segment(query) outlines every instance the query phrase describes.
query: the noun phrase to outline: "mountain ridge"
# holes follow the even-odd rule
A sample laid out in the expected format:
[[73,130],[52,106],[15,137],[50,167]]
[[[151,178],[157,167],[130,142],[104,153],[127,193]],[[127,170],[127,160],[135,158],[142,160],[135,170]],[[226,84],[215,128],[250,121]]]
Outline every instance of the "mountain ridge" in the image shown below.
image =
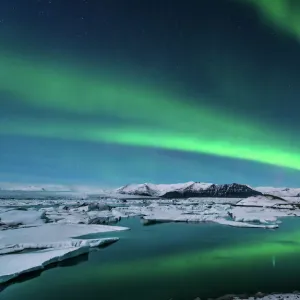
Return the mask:
[[166,198],[178,198],[201,197],[226,197],[230,198],[237,197],[244,197],[244,198],[252,196],[263,195],[263,193],[245,184],[234,183],[228,184],[216,184],[212,183],[192,182],[186,182],[188,183],[168,184],[154,184],[150,183],[136,184],[129,184],[124,186],[117,189],[116,190],[117,193],[122,194],[144,196],[148,196]]

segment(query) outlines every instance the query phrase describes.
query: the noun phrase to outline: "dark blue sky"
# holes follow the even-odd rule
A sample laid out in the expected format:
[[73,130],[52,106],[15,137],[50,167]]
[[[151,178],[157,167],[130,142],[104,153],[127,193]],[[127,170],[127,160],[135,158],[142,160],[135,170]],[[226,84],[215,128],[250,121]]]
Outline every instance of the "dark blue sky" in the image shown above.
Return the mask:
[[[299,111],[300,45],[294,38],[283,33],[266,22],[262,22],[254,8],[237,1],[217,0],[188,0],[184,1],[170,0],[71,0],[2,0],[0,4],[0,42],[2,49],[30,57],[71,62],[91,72],[102,66],[118,66],[124,73],[147,74],[147,78],[168,86],[179,87],[182,94],[217,110],[233,113],[252,123],[266,123],[269,128],[280,128],[285,134],[285,140],[292,147],[297,147],[297,135],[300,125]],[[70,183],[116,186],[132,182],[161,182],[206,181],[219,183],[230,182],[241,182],[253,185],[274,185],[297,186],[300,172],[253,162],[176,151],[52,138],[2,134],[0,138],[0,181]],[[30,106],[4,89],[0,91],[1,108],[0,113],[0,126],[5,126],[5,121],[29,116],[36,119],[85,120],[81,114],[70,114]],[[118,122],[117,118],[107,117],[109,123]]]

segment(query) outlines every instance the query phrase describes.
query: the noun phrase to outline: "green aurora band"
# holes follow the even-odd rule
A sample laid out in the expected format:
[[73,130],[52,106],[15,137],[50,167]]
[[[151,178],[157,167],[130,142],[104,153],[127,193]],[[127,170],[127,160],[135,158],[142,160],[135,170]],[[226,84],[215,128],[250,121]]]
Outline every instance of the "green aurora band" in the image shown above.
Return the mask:
[[253,5],[257,9],[261,16],[263,20],[269,22],[272,26],[274,25],[290,35],[294,37],[300,42],[300,17],[299,19],[300,11],[300,2],[297,0],[240,0],[240,2],[247,2]]
[[[73,118],[51,119],[47,118],[43,120],[31,117],[8,119],[0,129],[1,134],[30,135],[34,136],[113,143],[117,144],[148,147],[153,147],[243,159],[300,170],[300,163],[299,144],[290,145],[290,141],[281,130],[268,128],[265,124],[252,124],[233,113],[227,113],[201,106],[193,99],[187,99],[172,91],[163,90],[152,84],[140,84],[139,80],[131,78],[119,78],[115,76],[108,76],[104,69],[101,74],[87,73],[79,68],[55,61],[31,59],[6,53],[0,53],[0,89],[13,95],[33,109],[45,109],[53,112],[66,113],[75,117]],[[123,123],[108,124],[101,120],[106,116],[122,119]],[[78,115],[98,121],[85,122],[75,119]]]

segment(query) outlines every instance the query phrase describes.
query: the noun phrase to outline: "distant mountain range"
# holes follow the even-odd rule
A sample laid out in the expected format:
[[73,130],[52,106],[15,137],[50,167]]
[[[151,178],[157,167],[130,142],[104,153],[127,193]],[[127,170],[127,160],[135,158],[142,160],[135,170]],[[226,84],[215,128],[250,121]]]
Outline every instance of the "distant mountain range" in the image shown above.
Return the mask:
[[22,184],[6,182],[0,182],[0,191],[10,192],[74,192],[74,193],[78,192],[85,193],[83,192],[90,193],[88,192],[95,193],[103,193],[104,191],[103,189],[92,186],[76,185],[68,185],[46,184],[33,184],[35,185],[27,184]]
[[264,194],[270,194],[275,196],[284,197],[300,197],[300,188],[285,188],[267,187],[256,187],[254,189],[263,193]]
[[4,194],[6,198],[17,193],[21,196],[27,194],[35,193],[34,197],[51,194],[62,195],[62,193],[67,195],[74,194],[94,195],[96,197],[97,195],[116,196],[120,195],[145,196],[167,198],[178,198],[201,197],[213,197],[244,198],[259,195],[270,195],[280,197],[300,197],[300,188],[252,187],[248,185],[236,183],[226,184],[219,184],[196,182],[191,182],[172,184],[154,184],[150,183],[136,184],[129,184],[113,190],[105,190],[93,187],[85,186],[71,186],[44,184],[31,185],[8,183],[0,183],[0,199]]
[[195,182],[186,182],[188,183],[170,184],[153,184],[149,183],[139,184],[130,184],[119,188],[115,191],[120,194],[144,196],[160,197],[165,198],[177,198],[200,197],[226,197],[231,198],[240,197],[244,198],[259,195],[272,195],[280,197],[300,197],[300,188],[283,188],[263,187],[253,188],[247,185],[235,183],[227,184],[219,184]]
[[0,191],[12,191],[41,192],[61,192],[72,191],[69,187],[61,185],[52,185],[48,184],[34,185],[18,184],[12,183],[4,183],[0,182]]

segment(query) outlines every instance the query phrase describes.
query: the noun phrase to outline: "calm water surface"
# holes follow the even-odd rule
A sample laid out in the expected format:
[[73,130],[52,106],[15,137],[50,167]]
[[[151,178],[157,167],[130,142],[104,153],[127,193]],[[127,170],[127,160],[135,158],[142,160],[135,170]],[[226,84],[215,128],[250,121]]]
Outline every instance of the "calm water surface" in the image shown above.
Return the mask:
[[168,223],[149,226],[143,226],[138,219],[121,220],[120,225],[131,227],[130,231],[105,234],[89,235],[90,238],[105,236],[119,236],[121,240],[112,245],[76,259],[68,261],[61,266],[42,272],[40,276],[19,283],[11,284],[0,293],[0,299],[13,300],[57,299],[55,300],[76,299],[92,300],[99,299],[118,300],[122,299],[165,300],[192,300],[197,297],[204,299],[231,293],[282,292],[288,292],[300,289],[300,219],[296,218],[284,219],[279,230],[270,230],[237,228],[208,223],[202,224]]

